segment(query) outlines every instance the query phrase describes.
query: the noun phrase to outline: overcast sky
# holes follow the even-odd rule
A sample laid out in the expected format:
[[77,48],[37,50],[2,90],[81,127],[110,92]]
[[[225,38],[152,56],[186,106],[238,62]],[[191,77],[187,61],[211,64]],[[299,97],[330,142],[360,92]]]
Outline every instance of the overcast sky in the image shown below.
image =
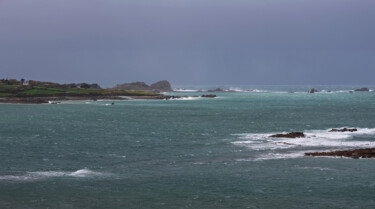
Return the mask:
[[164,79],[168,80],[173,84],[375,84],[375,0],[369,0],[0,0],[0,77],[29,79],[60,82],[96,82],[100,84],[111,84],[135,81],[144,81],[149,83]]

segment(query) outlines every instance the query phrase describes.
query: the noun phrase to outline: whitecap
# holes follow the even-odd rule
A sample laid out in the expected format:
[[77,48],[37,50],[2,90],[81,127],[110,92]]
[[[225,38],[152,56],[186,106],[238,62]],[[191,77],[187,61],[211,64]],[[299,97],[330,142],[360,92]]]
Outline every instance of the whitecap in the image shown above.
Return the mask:
[[254,158],[238,159],[235,161],[241,161],[239,162],[246,161],[261,161],[278,159],[282,159],[299,158],[304,157],[304,153],[306,152],[292,152],[288,153],[271,153],[261,154]]
[[28,172],[28,174],[32,176],[47,177],[57,177],[67,175],[67,173],[66,172],[56,171],[39,171],[35,172]]
[[200,90],[188,89],[175,89],[172,91],[179,92],[197,92]]
[[22,175],[6,175],[0,176],[0,181],[30,181],[39,180],[57,177],[90,177],[108,175],[108,174],[100,172],[92,171],[88,169],[84,168],[86,169],[81,169],[73,172],[61,171],[45,171],[27,172],[26,174]]
[[262,93],[267,92],[266,90],[252,89],[242,90],[244,89],[238,88],[234,88],[232,87],[226,90],[223,91],[230,92],[249,92],[258,93]]
[[70,175],[68,176],[78,177],[82,177],[97,176],[103,175],[103,173],[99,172],[92,171],[88,169],[81,169],[79,170],[78,170],[67,175]]
[[168,99],[171,100],[196,100],[200,98],[198,97],[186,96],[188,97],[174,98]]
[[302,167],[298,166],[295,168],[300,169],[313,170],[328,171],[335,170],[331,168],[319,167],[307,167],[309,166]]

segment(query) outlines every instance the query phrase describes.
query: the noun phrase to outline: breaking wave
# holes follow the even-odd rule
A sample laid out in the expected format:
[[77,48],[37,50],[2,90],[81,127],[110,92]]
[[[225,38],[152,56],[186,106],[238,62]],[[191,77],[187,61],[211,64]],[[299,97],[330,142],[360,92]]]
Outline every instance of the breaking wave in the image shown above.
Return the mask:
[[195,97],[189,96],[186,97],[176,98],[167,99],[170,100],[196,100],[200,98],[201,97],[193,96]]
[[[303,156],[307,149],[310,151],[323,150],[358,148],[371,147],[375,147],[375,140],[371,137],[375,135],[375,128],[357,128],[357,132],[328,132],[332,129],[320,130],[308,130],[303,133],[307,136],[303,138],[270,138],[269,136],[276,133],[258,134],[249,133],[241,134],[236,134],[239,140],[232,142],[232,144],[258,151],[264,151],[256,158],[259,160],[285,158],[294,158]],[[361,139],[355,138],[357,137],[361,137]]]
[[105,173],[93,171],[85,168],[86,169],[81,169],[73,172],[55,171],[47,171],[27,172],[26,174],[22,175],[6,175],[0,176],[0,181],[29,181],[46,179],[56,177],[80,177],[78,178],[87,177],[95,177],[99,176],[110,175]]
[[179,92],[197,92],[201,90],[187,89],[175,89],[172,91]]

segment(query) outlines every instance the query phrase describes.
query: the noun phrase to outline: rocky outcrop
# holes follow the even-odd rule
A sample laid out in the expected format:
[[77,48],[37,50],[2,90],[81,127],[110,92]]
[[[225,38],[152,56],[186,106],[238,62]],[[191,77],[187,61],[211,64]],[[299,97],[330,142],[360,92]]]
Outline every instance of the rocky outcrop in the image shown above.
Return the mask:
[[370,89],[365,87],[362,88],[354,90],[355,91],[367,92],[371,90]]
[[211,98],[215,98],[216,96],[217,95],[209,94],[207,95],[202,95],[201,97]]
[[292,133],[282,134],[277,134],[269,136],[269,137],[276,138],[301,138],[305,137],[305,134],[302,132],[290,132]]
[[305,156],[332,156],[330,157],[338,156],[342,157],[359,158],[375,158],[375,148],[369,148],[365,149],[347,150],[341,151],[323,152],[317,152],[305,153]]
[[118,84],[114,87],[112,88],[115,90],[128,90],[145,91],[158,92],[173,91],[169,82],[165,80],[163,80],[150,85],[150,86],[143,82],[135,82],[122,84]]
[[216,88],[216,89],[211,90],[213,89],[209,90],[207,91],[209,92],[220,92],[224,91],[224,90],[220,88]]
[[351,129],[345,128],[341,128],[343,129],[332,129],[328,132],[354,132],[358,130],[355,128]]
[[118,90],[149,90],[150,87],[146,84],[143,82],[131,82],[133,83],[118,84],[114,87],[113,88],[113,89]]
[[314,88],[310,89],[311,90],[307,93],[313,93],[320,92]]
[[150,88],[153,89],[160,91],[166,92],[173,91],[173,90],[169,82],[165,80],[161,80],[163,81],[160,81],[150,85]]

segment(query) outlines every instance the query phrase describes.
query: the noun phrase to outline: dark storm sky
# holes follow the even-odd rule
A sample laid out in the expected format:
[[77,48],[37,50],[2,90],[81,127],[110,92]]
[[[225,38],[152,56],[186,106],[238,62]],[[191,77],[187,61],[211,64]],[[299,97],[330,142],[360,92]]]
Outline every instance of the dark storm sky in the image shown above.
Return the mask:
[[374,84],[375,72],[375,0],[369,0],[128,0],[0,0],[0,77],[21,78],[61,82],[97,82],[101,84],[111,84],[138,81],[152,82],[166,78],[174,84]]

